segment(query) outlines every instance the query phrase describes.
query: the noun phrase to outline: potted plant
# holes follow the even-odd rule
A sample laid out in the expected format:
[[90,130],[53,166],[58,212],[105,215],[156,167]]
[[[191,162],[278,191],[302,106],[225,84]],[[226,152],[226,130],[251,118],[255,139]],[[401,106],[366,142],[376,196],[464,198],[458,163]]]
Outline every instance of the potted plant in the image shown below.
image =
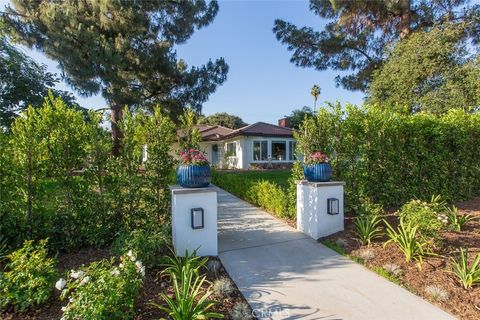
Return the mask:
[[329,163],[329,159],[326,154],[318,151],[312,153],[305,158],[304,173],[306,179],[311,182],[325,182],[330,181],[332,174],[332,169]]
[[191,148],[180,153],[181,160],[181,164],[177,169],[177,181],[180,186],[187,188],[200,188],[209,186],[211,179],[210,165],[208,160],[203,153],[197,149]]

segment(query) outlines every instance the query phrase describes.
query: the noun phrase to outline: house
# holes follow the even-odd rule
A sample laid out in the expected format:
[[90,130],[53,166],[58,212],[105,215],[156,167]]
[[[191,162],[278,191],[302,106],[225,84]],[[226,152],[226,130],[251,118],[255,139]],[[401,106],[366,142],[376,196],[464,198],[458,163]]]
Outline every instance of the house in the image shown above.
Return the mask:
[[287,127],[288,124],[286,119],[280,119],[279,125],[275,125],[262,122],[258,122],[235,130],[216,125],[212,126],[206,125],[197,126],[203,139],[200,144],[200,148],[206,155],[212,165],[224,168],[244,169],[259,168],[280,168],[290,166],[295,160],[295,148],[296,144],[291,127]]

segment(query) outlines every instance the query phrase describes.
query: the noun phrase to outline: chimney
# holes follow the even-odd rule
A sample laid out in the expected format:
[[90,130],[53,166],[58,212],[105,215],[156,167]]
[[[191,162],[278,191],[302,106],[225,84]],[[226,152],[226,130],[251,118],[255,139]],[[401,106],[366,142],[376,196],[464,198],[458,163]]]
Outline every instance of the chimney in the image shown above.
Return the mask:
[[278,120],[278,126],[283,127],[290,127],[290,123],[289,119],[285,117],[286,118],[282,118]]

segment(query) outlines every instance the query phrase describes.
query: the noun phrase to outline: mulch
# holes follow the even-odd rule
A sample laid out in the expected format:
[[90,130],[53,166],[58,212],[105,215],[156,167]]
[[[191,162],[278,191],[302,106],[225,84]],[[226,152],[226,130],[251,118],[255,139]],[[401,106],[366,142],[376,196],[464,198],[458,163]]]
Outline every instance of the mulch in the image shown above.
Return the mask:
[[[394,244],[382,245],[386,238],[380,239],[370,246],[362,246],[355,238],[353,216],[346,216],[345,231],[336,234],[326,238],[336,243],[338,239],[345,243],[346,254],[357,257],[362,256],[363,250],[371,250],[374,257],[362,262],[370,269],[380,268],[387,264],[394,264],[401,267],[402,273],[398,278],[402,286],[461,319],[472,320],[480,319],[480,286],[465,290],[451,271],[451,257],[457,258],[460,247],[468,248],[470,262],[480,250],[480,197],[472,200],[457,204],[460,214],[470,214],[478,217],[476,221],[469,222],[461,232],[445,231],[440,232],[440,241],[433,250],[439,256],[432,256],[424,259],[422,270],[418,270],[416,262],[406,263],[402,253]],[[426,286],[437,286],[448,292],[448,298],[443,301],[435,300],[425,291]],[[386,216],[390,223],[397,220],[391,212]]]
[[[161,274],[162,269],[156,269],[152,270],[147,270],[144,283],[137,296],[135,320],[145,320],[167,318],[166,314],[154,306],[152,303],[163,304],[159,294],[163,292],[169,295],[173,293],[173,288],[169,279],[165,276]],[[47,302],[35,310],[31,310],[21,313],[13,313],[11,310],[0,314],[0,319],[7,320],[43,320],[60,319],[62,315],[61,309],[66,303],[59,300],[60,294],[58,290],[54,290],[53,294]],[[83,265],[106,258],[111,258],[109,250],[105,249],[83,249],[76,252],[60,254],[57,256],[58,262],[58,270],[62,273],[68,270],[76,269]],[[212,310],[219,312],[225,315],[225,319],[231,319],[231,311],[234,305],[237,303],[246,301],[239,290],[232,281],[235,291],[227,298],[221,299],[210,295],[210,299],[220,302]],[[215,258],[210,258],[210,260],[215,260],[217,267],[215,271],[205,270],[208,282],[213,282],[215,279],[224,277],[229,278],[228,274],[223,267],[219,259]],[[204,286],[205,291],[209,288],[209,283],[205,283]]]

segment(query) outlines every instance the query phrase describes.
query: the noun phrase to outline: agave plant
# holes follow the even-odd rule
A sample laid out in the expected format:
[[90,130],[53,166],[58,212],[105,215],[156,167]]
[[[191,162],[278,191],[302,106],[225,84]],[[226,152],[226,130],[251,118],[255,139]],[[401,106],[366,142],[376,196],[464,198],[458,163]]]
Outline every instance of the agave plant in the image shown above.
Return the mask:
[[204,276],[200,277],[196,275],[193,269],[192,269],[182,271],[179,279],[173,272],[172,279],[174,291],[174,298],[170,297],[164,293],[159,294],[168,306],[164,306],[153,303],[152,304],[164,312],[168,313],[170,319],[175,320],[191,320],[215,318],[223,318],[222,314],[210,310],[217,303],[208,299],[213,292],[209,290],[203,294],[202,287],[206,280]]

